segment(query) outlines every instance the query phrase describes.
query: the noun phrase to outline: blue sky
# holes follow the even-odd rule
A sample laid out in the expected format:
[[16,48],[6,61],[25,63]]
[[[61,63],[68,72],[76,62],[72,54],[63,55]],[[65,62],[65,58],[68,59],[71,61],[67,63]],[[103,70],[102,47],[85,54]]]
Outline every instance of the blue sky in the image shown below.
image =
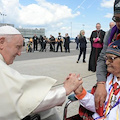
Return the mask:
[[2,14],[6,14],[6,16],[0,16],[0,22],[9,23],[13,24],[18,28],[45,28],[45,35],[49,38],[50,34],[54,35],[56,38],[58,34],[60,31],[63,37],[67,32],[70,36],[71,37],[76,37],[78,33],[79,35],[80,30],[84,29],[85,31],[85,35],[86,37],[90,37],[91,32],[96,29],[95,28],[97,22],[101,23],[102,29],[106,31],[109,29],[109,24],[112,20],[113,12],[113,6],[114,0],[0,0],[0,11]]

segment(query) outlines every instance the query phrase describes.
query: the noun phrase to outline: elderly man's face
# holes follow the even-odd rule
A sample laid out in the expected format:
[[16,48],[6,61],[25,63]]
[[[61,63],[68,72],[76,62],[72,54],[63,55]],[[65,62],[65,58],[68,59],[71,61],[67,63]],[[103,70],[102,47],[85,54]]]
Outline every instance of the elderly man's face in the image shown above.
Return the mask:
[[109,27],[110,25],[110,29],[114,27],[115,25],[115,23],[114,22],[110,22]]
[[112,54],[106,54],[106,60],[107,70],[108,72],[113,74],[117,76],[117,74],[120,74],[120,57],[117,56]]
[[4,42],[2,46],[2,48],[1,53],[6,63],[7,65],[8,63],[8,65],[13,63],[14,60],[17,55],[20,56],[21,54],[23,43],[23,39],[22,35],[16,35],[9,37],[5,37]]
[[100,24],[96,24],[96,29],[99,30],[101,29],[101,25]]

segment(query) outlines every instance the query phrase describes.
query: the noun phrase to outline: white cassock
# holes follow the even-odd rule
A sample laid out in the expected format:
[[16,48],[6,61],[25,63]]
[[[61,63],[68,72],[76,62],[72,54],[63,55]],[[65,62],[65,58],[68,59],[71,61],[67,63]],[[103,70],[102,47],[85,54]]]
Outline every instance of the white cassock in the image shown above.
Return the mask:
[[56,80],[52,78],[44,76],[35,76],[23,75],[11,68],[5,63],[3,58],[1,54],[0,55],[0,69],[1,67],[0,74],[0,120],[19,120],[32,113],[34,113],[46,110],[53,107],[57,105],[61,105],[65,100],[66,96],[66,92],[64,88],[64,87],[59,88],[54,90],[50,90],[53,85],[55,84]]

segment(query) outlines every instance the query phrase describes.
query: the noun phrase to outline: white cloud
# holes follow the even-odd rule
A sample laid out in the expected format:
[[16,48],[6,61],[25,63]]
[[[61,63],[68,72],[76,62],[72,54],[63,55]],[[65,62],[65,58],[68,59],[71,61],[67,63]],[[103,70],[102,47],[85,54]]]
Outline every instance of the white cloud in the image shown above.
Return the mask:
[[107,13],[104,17],[108,18],[112,18],[113,14],[111,13]]
[[20,16],[20,21],[24,23],[25,24],[40,25],[49,24],[55,22],[57,22],[61,20],[74,17],[77,14],[71,14],[71,9],[70,9],[66,6],[62,6],[57,4],[53,4],[49,5],[51,7],[46,6],[46,3],[44,7],[43,3],[40,7],[40,5],[32,4],[30,5],[24,7],[24,6],[21,7]]
[[67,31],[71,29],[71,27],[61,27],[61,30],[66,30]]
[[35,4],[30,4],[26,6],[20,5],[19,0],[12,0],[12,3],[11,0],[1,0],[0,3],[0,12],[7,14],[6,21],[4,22],[15,24],[18,26],[39,26],[52,25],[53,23],[56,24],[67,19],[72,18],[76,16],[80,15],[80,12],[75,12],[75,14],[72,14],[72,10],[69,8],[67,6],[53,3],[50,3],[45,0],[35,0],[38,2]]
[[109,8],[113,7],[114,3],[115,0],[103,0],[101,4],[102,7]]
[[0,11],[2,14],[6,14],[8,16],[5,17],[7,22],[10,23],[14,23],[14,20],[15,22],[18,18],[19,20],[19,0],[12,0],[12,3],[11,0],[1,0],[0,3]]

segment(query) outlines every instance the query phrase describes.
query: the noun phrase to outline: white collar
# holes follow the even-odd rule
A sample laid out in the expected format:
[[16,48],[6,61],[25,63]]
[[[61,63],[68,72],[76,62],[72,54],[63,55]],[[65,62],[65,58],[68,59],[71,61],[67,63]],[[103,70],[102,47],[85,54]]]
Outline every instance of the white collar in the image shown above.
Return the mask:
[[5,63],[3,56],[0,54],[0,60],[1,60]]

